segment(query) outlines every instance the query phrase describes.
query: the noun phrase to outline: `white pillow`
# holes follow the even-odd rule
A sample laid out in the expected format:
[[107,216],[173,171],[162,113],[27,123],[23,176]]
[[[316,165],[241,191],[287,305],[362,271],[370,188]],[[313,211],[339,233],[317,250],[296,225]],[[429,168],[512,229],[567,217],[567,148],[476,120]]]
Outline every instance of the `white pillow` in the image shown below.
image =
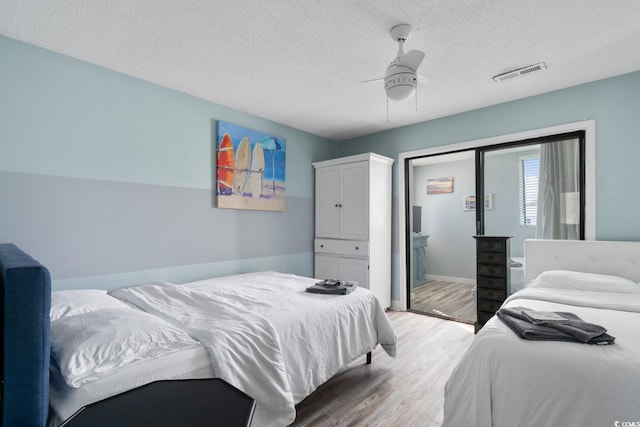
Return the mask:
[[124,309],[104,309],[86,313],[63,317],[51,323],[51,351],[63,378],[68,385],[75,388],[109,374],[119,368],[138,361],[148,360],[200,345],[184,331],[153,315],[131,308]]
[[608,275],[590,273],[559,270],[551,270],[542,273],[526,287],[539,287],[561,289],[581,290],[585,291],[602,292],[635,293],[640,292],[640,285],[630,280],[621,277]]
[[107,290],[93,289],[85,289],[81,290],[70,290],[56,291],[52,292],[50,316],[52,321],[68,316],[100,310],[105,309],[116,309],[129,308],[129,306],[121,301],[107,294]]

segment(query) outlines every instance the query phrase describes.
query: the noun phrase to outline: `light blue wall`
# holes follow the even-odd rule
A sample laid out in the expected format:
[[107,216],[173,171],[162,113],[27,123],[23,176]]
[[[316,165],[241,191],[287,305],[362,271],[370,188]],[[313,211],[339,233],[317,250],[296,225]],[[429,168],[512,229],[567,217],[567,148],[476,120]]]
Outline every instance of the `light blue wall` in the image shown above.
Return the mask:
[[[314,183],[312,162],[333,158],[338,143],[213,103],[6,38],[0,39],[0,242],[13,242],[50,268],[54,288],[113,287],[159,279],[179,281],[260,269],[272,269],[306,275],[313,275],[313,207]],[[213,194],[216,120],[225,120],[287,139],[286,212],[216,210]]]
[[[430,235],[426,251],[425,264],[427,277],[432,276],[440,276],[452,278],[475,279],[475,240],[471,239],[475,232],[475,211],[464,211],[463,206],[463,196],[475,194],[475,159],[471,159],[433,164],[414,168],[413,176],[414,180],[414,203],[422,206],[422,233]],[[426,190],[427,180],[442,177],[453,177],[453,192],[444,194],[432,194],[428,195]]]
[[[347,155],[369,151],[397,159],[399,153],[425,148],[456,143],[592,119],[596,122],[596,235],[598,240],[640,240],[640,199],[629,194],[640,180],[640,169],[637,162],[640,157],[640,135],[637,128],[640,115],[640,71],[485,108],[354,139],[342,142],[338,149],[338,155]],[[398,273],[397,218],[397,161],[394,165],[394,207],[393,250],[394,254],[392,296],[393,300],[399,298],[400,281]]]
[[[591,119],[596,120],[596,149],[597,239],[640,240],[639,199],[626,193],[640,180],[640,143],[635,125],[640,114],[640,76],[638,72],[338,143],[149,83],[0,36],[0,187],[0,241],[12,241],[51,268],[54,286],[86,287],[98,282],[107,287],[100,278],[115,274],[122,285],[166,273],[176,281],[269,267],[312,275],[313,205],[313,161],[372,151],[395,159],[402,152]],[[212,194],[215,120],[225,120],[287,139],[287,210],[282,213],[214,209]],[[393,298],[399,297],[396,177],[394,173]],[[171,241],[180,235],[191,237],[183,242]],[[154,218],[165,205],[172,207]],[[289,228],[302,221],[300,228]]]

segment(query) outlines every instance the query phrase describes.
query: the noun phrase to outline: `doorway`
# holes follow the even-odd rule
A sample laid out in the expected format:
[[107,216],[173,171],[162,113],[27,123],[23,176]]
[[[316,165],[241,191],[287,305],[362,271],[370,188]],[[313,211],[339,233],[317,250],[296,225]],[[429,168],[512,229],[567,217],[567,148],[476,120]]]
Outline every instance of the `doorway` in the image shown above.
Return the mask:
[[464,208],[462,195],[471,195],[475,193],[475,150],[466,150],[461,152],[442,154],[412,159],[411,164],[412,175],[410,201],[412,208],[410,221],[412,225],[410,262],[412,267],[409,309],[423,314],[470,323],[474,323],[476,315],[476,304],[473,292],[475,285],[475,254],[473,245],[469,244],[470,236],[475,235],[475,208]]
[[[594,151],[593,122],[582,122],[577,124],[547,129],[548,134],[531,138],[520,138],[542,133],[546,130],[535,131],[489,140],[484,140],[401,155],[405,214],[399,221],[403,227],[406,288],[404,292],[407,309],[470,323],[475,320],[475,244],[471,238],[474,234],[514,236],[514,266],[521,265],[523,241],[528,238],[592,238],[595,233],[593,176],[585,172],[594,169],[594,159],[588,160]],[[536,236],[536,200],[527,199],[533,190],[526,168],[540,162],[540,147],[552,146],[551,142],[576,138],[578,142],[574,164],[578,165],[581,188],[567,187],[558,190],[556,211],[561,212],[558,229],[575,229],[577,234],[557,237]],[[445,195],[426,195],[426,184],[430,178],[452,178],[454,191]],[[427,283],[434,292],[425,298],[422,291]],[[471,173],[472,179],[468,181],[459,173],[461,169]],[[414,217],[419,213],[419,227],[416,231]],[[483,202],[475,204],[476,193]],[[442,218],[437,225],[433,223],[435,217]],[[446,205],[448,209],[432,212]],[[553,132],[559,130],[571,130],[571,132]],[[466,301],[466,308],[461,307],[462,301]]]

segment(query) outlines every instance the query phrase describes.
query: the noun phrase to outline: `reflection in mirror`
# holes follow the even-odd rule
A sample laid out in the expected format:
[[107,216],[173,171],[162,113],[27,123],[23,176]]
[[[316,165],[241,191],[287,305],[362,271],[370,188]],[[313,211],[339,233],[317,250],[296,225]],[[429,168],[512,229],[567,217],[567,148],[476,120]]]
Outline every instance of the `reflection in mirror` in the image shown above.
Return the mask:
[[464,198],[474,194],[475,184],[475,149],[462,152],[441,154],[412,160],[409,166],[410,176],[409,204],[407,210],[410,226],[408,230],[408,255],[410,262],[408,269],[412,278],[408,286],[409,308],[413,311],[443,318],[472,323],[476,321],[475,289],[475,243],[471,238],[475,230],[475,210],[464,208]]
[[511,278],[511,293],[524,287],[524,239],[582,239],[583,197],[580,191],[583,187],[581,166],[580,141],[577,137],[571,139],[541,142],[537,144],[526,145],[488,151],[484,152],[484,236],[513,236],[510,240]]

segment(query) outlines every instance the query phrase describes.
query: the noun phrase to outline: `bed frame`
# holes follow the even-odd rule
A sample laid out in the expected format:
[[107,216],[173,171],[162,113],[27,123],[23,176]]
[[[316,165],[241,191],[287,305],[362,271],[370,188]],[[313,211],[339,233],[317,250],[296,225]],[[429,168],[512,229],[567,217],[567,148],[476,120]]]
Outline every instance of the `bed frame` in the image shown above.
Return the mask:
[[42,427],[47,423],[48,407],[50,344],[50,320],[49,316],[51,297],[50,275],[47,269],[13,244],[0,244],[0,281],[1,343],[2,347],[0,372],[2,383],[0,394],[2,426]]
[[640,282],[640,242],[598,241],[552,240],[525,240],[524,248],[525,258],[525,285],[535,278],[541,273],[548,270],[567,270],[620,276],[636,282]]

